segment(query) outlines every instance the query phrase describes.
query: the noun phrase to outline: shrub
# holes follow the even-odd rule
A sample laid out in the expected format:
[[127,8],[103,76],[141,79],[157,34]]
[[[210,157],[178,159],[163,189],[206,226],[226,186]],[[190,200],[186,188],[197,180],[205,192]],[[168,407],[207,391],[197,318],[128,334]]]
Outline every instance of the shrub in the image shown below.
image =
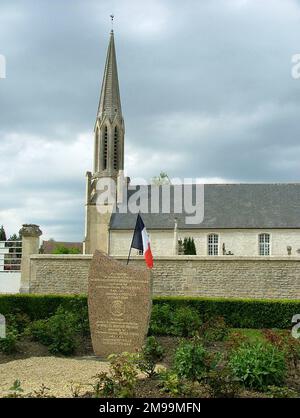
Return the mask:
[[217,356],[209,353],[199,341],[196,337],[192,341],[184,341],[180,344],[175,353],[174,362],[174,369],[179,377],[183,377],[192,380],[200,380],[206,376],[208,371],[209,371],[215,367],[218,361]]
[[110,363],[110,376],[107,372],[102,372],[96,375],[96,383],[93,385],[95,397],[105,396],[121,398],[134,397],[138,372],[136,366],[136,355],[125,352],[117,355],[113,354],[108,357]]
[[174,370],[170,370],[166,369],[167,370],[161,370],[158,374],[160,392],[167,393],[173,397],[182,396],[186,395],[188,387],[185,383],[178,375]]
[[172,317],[173,313],[171,309],[169,304],[157,304],[152,307],[151,319],[150,324],[149,330],[150,334],[159,335],[168,335],[170,332],[170,330],[172,322]]
[[264,338],[280,350],[284,352],[288,361],[292,363],[295,369],[297,369],[300,357],[300,341],[291,336],[290,332],[280,331],[267,330],[263,330]]
[[185,306],[182,306],[177,309],[173,315],[172,320],[172,334],[176,336],[189,337],[195,335],[201,324],[201,321],[198,313],[196,309]]
[[234,351],[247,342],[247,337],[240,332],[231,332],[229,335],[227,340],[226,341],[225,346],[228,352],[230,353],[230,352]]
[[156,363],[162,359],[164,355],[164,350],[157,340],[154,336],[151,336],[146,339],[146,342],[141,352],[138,356],[137,364],[140,370],[145,373],[150,377],[154,375],[154,371],[155,369]]
[[231,353],[228,364],[234,376],[238,378],[247,387],[253,389],[263,390],[270,385],[281,385],[286,375],[286,366],[284,353],[270,343],[256,343],[254,344],[244,344]]
[[200,330],[201,336],[203,336],[204,340],[204,341],[208,342],[223,341],[228,334],[228,328],[223,317],[213,317],[206,321],[202,326]]
[[235,398],[240,391],[239,380],[232,375],[231,371],[227,369],[221,370],[214,370],[208,373],[207,382],[209,385],[209,392],[212,397],[217,398]]
[[6,338],[0,338],[0,352],[4,353],[5,354],[12,354],[16,352],[17,350],[17,346],[16,346],[18,338],[18,333],[16,329],[12,327],[8,327],[7,330],[6,334]]
[[61,306],[57,311],[55,315],[46,320],[37,321],[31,325],[31,334],[36,340],[49,347],[49,351],[54,354],[61,353],[59,354],[69,355],[73,353],[77,345],[76,339],[77,327],[77,317],[71,312],[65,311]]

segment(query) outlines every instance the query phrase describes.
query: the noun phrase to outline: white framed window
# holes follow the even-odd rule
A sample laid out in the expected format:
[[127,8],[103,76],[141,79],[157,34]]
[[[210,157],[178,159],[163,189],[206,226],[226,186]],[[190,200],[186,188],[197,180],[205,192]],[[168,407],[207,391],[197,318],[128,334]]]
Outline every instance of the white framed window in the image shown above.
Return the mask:
[[270,234],[266,233],[261,233],[258,238],[259,244],[259,255],[264,256],[269,256],[270,254]]
[[215,256],[219,254],[219,235],[214,233],[210,234],[209,234],[207,238],[208,248],[208,255]]

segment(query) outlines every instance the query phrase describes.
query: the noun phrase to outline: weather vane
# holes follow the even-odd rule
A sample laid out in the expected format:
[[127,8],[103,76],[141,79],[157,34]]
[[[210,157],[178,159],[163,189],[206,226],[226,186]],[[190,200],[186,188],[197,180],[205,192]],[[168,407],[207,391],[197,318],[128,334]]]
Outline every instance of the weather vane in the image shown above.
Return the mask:
[[110,15],[111,21],[112,31],[113,29],[114,15],[115,14],[112,14]]

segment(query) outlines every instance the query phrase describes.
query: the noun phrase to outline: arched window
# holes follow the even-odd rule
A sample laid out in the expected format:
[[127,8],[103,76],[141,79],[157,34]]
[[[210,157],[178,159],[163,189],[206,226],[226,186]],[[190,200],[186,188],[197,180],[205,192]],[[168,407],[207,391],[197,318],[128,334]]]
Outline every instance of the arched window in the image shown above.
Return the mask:
[[263,234],[259,234],[259,255],[265,256],[269,256],[270,254],[270,234],[266,233],[261,233]]
[[208,235],[208,255],[218,255],[219,253],[219,235],[214,233]]
[[114,132],[114,147],[113,162],[113,166],[116,171],[118,168],[118,129],[119,128],[115,127]]
[[107,168],[107,163],[108,145],[108,131],[107,126],[105,126],[103,140],[103,169],[106,170]]

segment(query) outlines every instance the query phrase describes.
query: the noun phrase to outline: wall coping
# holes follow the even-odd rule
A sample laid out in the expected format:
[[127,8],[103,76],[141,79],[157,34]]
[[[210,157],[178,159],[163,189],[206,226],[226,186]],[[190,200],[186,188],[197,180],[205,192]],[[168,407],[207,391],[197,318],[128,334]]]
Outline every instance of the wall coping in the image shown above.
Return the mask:
[[[197,261],[239,261],[295,261],[300,262],[300,256],[197,256],[177,255],[172,256],[158,256],[154,257],[154,261]],[[29,256],[31,260],[51,259],[62,260],[91,260],[93,256],[92,254],[34,254]],[[143,256],[131,256],[129,260],[139,261],[143,260]],[[112,257],[118,260],[127,260],[127,256],[114,256]]]

